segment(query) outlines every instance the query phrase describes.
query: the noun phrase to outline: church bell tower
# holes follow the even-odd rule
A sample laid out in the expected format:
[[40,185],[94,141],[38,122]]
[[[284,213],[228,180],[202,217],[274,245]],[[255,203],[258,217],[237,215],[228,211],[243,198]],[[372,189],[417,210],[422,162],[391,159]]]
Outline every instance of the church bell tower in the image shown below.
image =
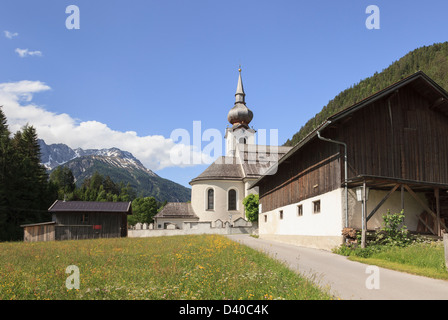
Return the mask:
[[241,68],[239,68],[239,75],[237,88],[235,96],[235,103],[233,108],[229,112],[227,118],[232,127],[226,129],[225,140],[226,138],[226,156],[235,156],[236,150],[238,144],[255,144],[255,130],[249,127],[249,124],[253,117],[253,112],[246,106],[245,99],[245,94],[242,81]]

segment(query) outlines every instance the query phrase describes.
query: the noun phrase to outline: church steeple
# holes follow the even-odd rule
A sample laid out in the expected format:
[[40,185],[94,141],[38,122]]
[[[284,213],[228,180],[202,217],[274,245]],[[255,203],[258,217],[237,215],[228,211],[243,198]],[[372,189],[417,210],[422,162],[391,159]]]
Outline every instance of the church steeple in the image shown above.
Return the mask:
[[245,94],[242,81],[241,72],[241,66],[239,69],[239,76],[237,88],[235,96],[235,103],[239,103],[238,102],[246,104],[245,103]]
[[246,106],[245,99],[245,94],[243,86],[242,78],[241,73],[241,68],[239,68],[239,75],[237,89],[235,96],[235,104],[233,108],[229,112],[227,117],[229,122],[233,125],[237,124],[241,124],[247,126],[251,121],[253,117],[252,111]]
[[235,156],[239,144],[255,144],[255,129],[248,127],[253,117],[252,111],[246,106],[245,99],[245,93],[244,91],[241,73],[241,68],[240,66],[237,88],[235,95],[235,103],[233,108],[229,111],[227,119],[232,124],[232,128],[227,128],[225,137],[226,141],[226,156]]

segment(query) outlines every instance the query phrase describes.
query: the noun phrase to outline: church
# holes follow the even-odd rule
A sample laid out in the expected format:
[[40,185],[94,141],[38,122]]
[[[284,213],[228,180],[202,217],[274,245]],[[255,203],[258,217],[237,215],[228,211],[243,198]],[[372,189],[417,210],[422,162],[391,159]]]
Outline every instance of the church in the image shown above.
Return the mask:
[[154,217],[156,229],[182,229],[183,222],[210,222],[212,227],[219,227],[227,223],[233,224],[246,221],[243,199],[251,193],[256,193],[256,189],[250,189],[251,184],[267,172],[267,169],[275,165],[280,158],[289,151],[292,147],[261,145],[257,144],[257,132],[249,125],[253,118],[253,113],[246,105],[245,99],[246,95],[244,91],[240,67],[234,106],[229,110],[227,119],[231,126],[226,128],[225,135],[225,155],[219,157],[205,170],[201,174],[190,181],[192,188],[191,203],[167,203],[163,209]]

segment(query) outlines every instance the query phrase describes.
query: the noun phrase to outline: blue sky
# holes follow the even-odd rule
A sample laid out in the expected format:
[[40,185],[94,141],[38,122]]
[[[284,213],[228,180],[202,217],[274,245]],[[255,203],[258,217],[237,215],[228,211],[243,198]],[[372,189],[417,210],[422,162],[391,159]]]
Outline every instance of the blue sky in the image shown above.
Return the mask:
[[[408,52],[425,45],[447,41],[447,1],[330,0],[326,1],[272,0],[209,1],[202,0],[174,1],[122,0],[68,1],[2,0],[0,7],[0,100],[12,130],[16,130],[26,123],[34,125],[40,137],[51,143],[66,143],[72,147],[99,148],[116,146],[131,152],[147,166],[161,176],[185,185],[206,168],[206,164],[187,167],[172,166],[167,159],[168,150],[174,146],[169,139],[173,130],[180,128],[193,132],[193,121],[201,121],[202,130],[213,128],[224,132],[227,125],[227,113],[233,105],[238,75],[238,67],[241,63],[247,105],[255,114],[251,124],[256,129],[277,129],[281,145],[341,91],[385,68]],[[376,5],[380,10],[380,30],[366,29],[366,7]],[[80,29],[67,30],[65,23],[69,15],[65,11],[68,5],[77,5],[80,11]]]

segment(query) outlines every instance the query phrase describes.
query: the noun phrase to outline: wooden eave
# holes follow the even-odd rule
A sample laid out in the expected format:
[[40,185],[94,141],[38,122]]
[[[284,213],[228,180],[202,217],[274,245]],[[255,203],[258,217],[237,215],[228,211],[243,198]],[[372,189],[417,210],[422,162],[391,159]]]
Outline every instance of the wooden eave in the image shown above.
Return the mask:
[[348,188],[354,188],[362,186],[364,181],[369,188],[376,189],[382,189],[386,190],[391,188],[397,184],[405,184],[411,187],[416,191],[426,192],[433,191],[434,188],[438,188],[442,190],[448,190],[448,184],[419,181],[406,179],[402,179],[387,177],[367,175],[359,175],[355,177],[348,180]]

